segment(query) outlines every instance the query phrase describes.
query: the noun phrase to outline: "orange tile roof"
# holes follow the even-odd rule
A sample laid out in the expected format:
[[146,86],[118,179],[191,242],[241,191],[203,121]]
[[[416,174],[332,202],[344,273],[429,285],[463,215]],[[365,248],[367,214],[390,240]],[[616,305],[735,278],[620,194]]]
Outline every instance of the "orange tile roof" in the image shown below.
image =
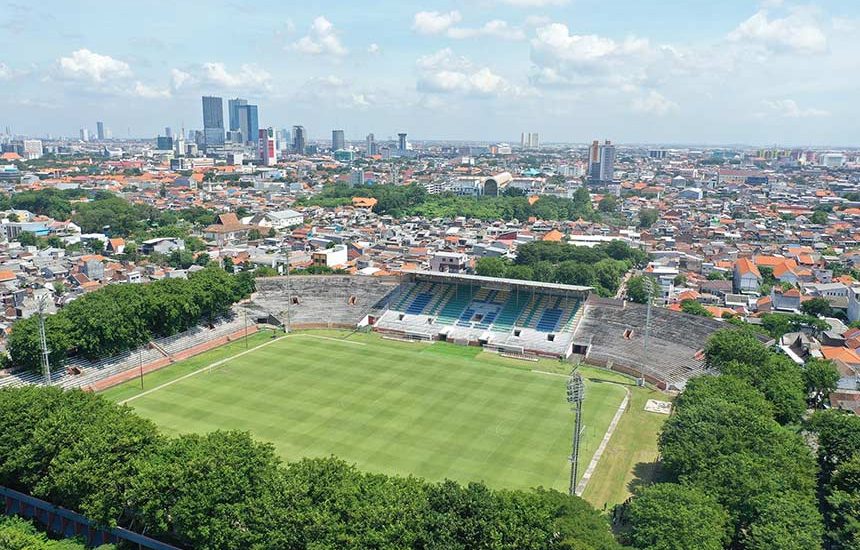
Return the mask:
[[851,364],[860,364],[860,355],[856,352],[848,348],[831,346],[821,346],[821,351],[825,358],[829,360],[839,360]]
[[557,230],[553,229],[544,235],[541,240],[546,241],[555,242],[559,242],[564,238],[564,234]]
[[751,273],[757,277],[761,277],[759,270],[753,262],[746,258],[741,258],[736,261],[736,266],[740,274],[744,274]]

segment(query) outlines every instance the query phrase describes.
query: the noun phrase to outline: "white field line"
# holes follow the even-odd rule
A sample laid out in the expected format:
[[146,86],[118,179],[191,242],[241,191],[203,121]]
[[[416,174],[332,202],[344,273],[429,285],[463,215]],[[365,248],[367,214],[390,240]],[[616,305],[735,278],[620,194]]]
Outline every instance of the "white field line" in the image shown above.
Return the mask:
[[626,409],[631,396],[630,390],[625,388],[626,395],[616,412],[598,448],[595,452],[587,468],[575,489],[575,495],[581,496],[588,484],[611,438],[622,416]]
[[136,399],[147,395],[176,383],[223,364],[234,359],[253,352],[289,336],[274,339],[249,349],[210,364],[192,372],[143,392],[126,399],[119,402],[119,404],[125,404]]
[[567,378],[570,376],[568,375],[559,373],[555,373],[536,369],[532,369],[530,372],[547,375],[561,377]]
[[301,336],[343,342],[356,345],[366,346],[366,343],[355,342],[324,336],[298,333],[296,334],[289,334],[264,343],[231,356],[212,363],[197,370],[128,398],[119,402],[119,404],[124,404],[164,388],[178,382],[203,372],[219,366],[231,360],[260,349],[284,338],[295,337]]

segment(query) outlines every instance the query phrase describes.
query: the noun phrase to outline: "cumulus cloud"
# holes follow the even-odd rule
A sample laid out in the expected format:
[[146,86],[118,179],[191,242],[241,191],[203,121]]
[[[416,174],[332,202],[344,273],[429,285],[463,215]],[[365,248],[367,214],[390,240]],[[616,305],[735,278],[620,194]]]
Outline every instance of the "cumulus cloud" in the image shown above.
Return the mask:
[[132,73],[130,66],[124,62],[109,56],[96,53],[86,49],[75,50],[69,57],[62,57],[58,60],[59,72],[62,77],[73,79],[87,80],[97,83],[101,83],[109,80],[130,77]]
[[435,94],[458,94],[468,96],[494,96],[506,94],[517,95],[522,95],[524,91],[508,82],[505,78],[495,73],[488,67],[478,67],[466,58],[461,56],[456,56],[450,48],[446,48],[422,57],[416,61],[420,74],[417,84],[418,91]]
[[511,40],[521,40],[525,39],[525,33],[520,29],[515,28],[511,26],[505,21],[496,19],[489,21],[482,26],[477,28],[452,27],[447,30],[447,36],[456,39],[461,39],[488,36],[496,38]]
[[422,11],[415,14],[414,16],[412,29],[421,34],[427,35],[440,34],[445,32],[452,26],[461,21],[462,17],[459,11],[455,10],[446,13],[434,11]]
[[272,75],[262,68],[254,64],[243,64],[237,72],[230,72],[223,62],[207,62],[202,65],[200,72],[200,81],[205,84],[225,88],[268,88],[272,79]]
[[137,81],[132,90],[132,94],[138,97],[146,99],[163,99],[170,98],[172,94],[170,88],[159,88]]
[[313,22],[307,35],[292,44],[292,49],[301,53],[312,55],[326,55],[338,57],[345,55],[349,52],[342,44],[333,24],[329,20],[323,16],[318,16]]
[[595,35],[583,35],[571,34],[567,26],[560,23],[552,23],[536,29],[535,36],[531,41],[531,59],[535,66],[532,78],[535,83],[550,86],[612,85],[617,86],[639,82],[644,79],[644,72],[647,61],[655,56],[655,52],[647,40],[634,37],[629,37],[621,41]]
[[655,90],[651,90],[645,95],[634,99],[632,105],[633,111],[649,114],[659,115],[661,116],[678,110],[678,105]]
[[174,68],[171,71],[171,81],[173,89],[179,89],[185,85],[193,80],[193,76],[190,73]]
[[743,22],[728,35],[728,39],[733,42],[750,43],[776,52],[789,52],[805,54],[819,54],[827,51],[827,36],[819,24],[814,13],[808,9],[793,9],[787,16],[780,18],[771,18],[767,9],[762,9]]
[[791,99],[779,99],[777,100],[766,100],[762,102],[763,106],[768,110],[768,113],[761,113],[760,116],[780,116],[786,118],[796,118],[825,117],[830,115],[829,111],[815,108],[801,108],[795,100]]
[[380,46],[376,43],[372,43],[367,47],[367,52],[373,55],[380,54],[381,50]]

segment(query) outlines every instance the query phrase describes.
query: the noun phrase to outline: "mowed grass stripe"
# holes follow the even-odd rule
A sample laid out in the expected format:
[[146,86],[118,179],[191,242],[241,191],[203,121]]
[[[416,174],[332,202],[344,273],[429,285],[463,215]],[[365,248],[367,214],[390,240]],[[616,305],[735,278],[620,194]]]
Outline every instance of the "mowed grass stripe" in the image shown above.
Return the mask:
[[[219,429],[244,429],[271,443],[286,460],[334,454],[367,470],[403,475],[414,474],[430,479],[452,478],[462,482],[482,480],[495,487],[521,488],[541,485],[564,490],[567,486],[572,416],[564,399],[566,379],[531,372],[517,364],[507,369],[500,360],[489,361],[475,349],[463,354],[449,344],[412,345],[386,341],[375,335],[353,335],[364,347],[345,341],[313,338],[296,333],[248,354],[230,360],[210,372],[185,379],[130,402],[136,410],[165,428],[170,433],[203,432]],[[590,382],[584,420],[587,427],[581,461],[584,469],[624,394],[622,387]]]

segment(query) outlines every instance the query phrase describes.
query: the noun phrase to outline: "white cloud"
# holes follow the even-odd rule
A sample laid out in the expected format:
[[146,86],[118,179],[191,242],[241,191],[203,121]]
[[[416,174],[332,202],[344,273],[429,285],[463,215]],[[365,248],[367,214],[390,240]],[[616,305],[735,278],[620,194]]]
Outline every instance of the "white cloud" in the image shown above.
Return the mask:
[[69,57],[61,57],[58,61],[60,74],[67,78],[88,80],[99,83],[109,80],[129,77],[132,73],[130,66],[126,63],[106,55],[99,54],[86,49],[75,50]]
[[318,16],[313,22],[308,34],[292,44],[292,49],[304,54],[313,55],[320,55],[341,56],[345,55],[349,52],[342,44],[332,23],[323,16]]
[[456,39],[461,39],[487,36],[510,40],[521,40],[525,39],[525,33],[521,30],[511,26],[505,21],[496,19],[489,21],[479,28],[450,27],[447,31],[447,36]]
[[831,116],[828,111],[815,108],[801,108],[794,99],[779,99],[777,100],[765,100],[761,103],[768,109],[769,113],[761,113],[760,116],[772,115],[788,118],[798,118],[821,117]]
[[415,14],[414,17],[412,29],[421,34],[429,35],[445,33],[451,27],[462,19],[461,14],[455,10],[446,13],[431,11],[422,11]]
[[581,35],[571,34],[567,26],[560,23],[553,23],[536,29],[535,37],[531,41],[531,59],[535,66],[532,79],[535,83],[551,86],[609,85],[616,86],[642,82],[646,77],[647,63],[658,55],[645,39],[629,37],[621,41],[595,35]]
[[524,91],[508,82],[505,78],[495,73],[488,67],[477,67],[465,57],[455,55],[450,48],[446,48],[422,57],[416,61],[420,74],[417,84],[418,91],[435,94],[457,94],[471,96],[522,95]]
[[548,16],[536,15],[531,15],[526,17],[525,21],[525,25],[531,27],[541,27],[551,23],[552,19]]
[[193,82],[193,77],[190,73],[174,68],[171,71],[171,81],[173,89],[178,89],[182,87],[187,83]]
[[657,115],[664,115],[678,110],[678,105],[674,102],[668,99],[654,89],[644,96],[635,98],[632,105],[633,110],[638,112]]
[[378,55],[381,51],[381,50],[380,46],[376,43],[372,43],[367,47],[367,52],[373,55]]
[[225,88],[259,88],[268,89],[272,78],[271,74],[262,68],[254,64],[243,64],[238,72],[230,73],[224,64],[219,62],[207,62],[202,65],[200,79],[205,84]]
[[172,96],[170,89],[166,88],[160,89],[150,85],[145,84],[137,80],[132,91],[135,96],[146,99],[162,99],[169,98]]
[[762,9],[743,22],[728,35],[728,39],[734,42],[749,43],[775,51],[783,51],[806,54],[818,54],[827,51],[827,36],[818,23],[813,10],[795,8],[786,16],[782,18],[770,18],[767,9]]

